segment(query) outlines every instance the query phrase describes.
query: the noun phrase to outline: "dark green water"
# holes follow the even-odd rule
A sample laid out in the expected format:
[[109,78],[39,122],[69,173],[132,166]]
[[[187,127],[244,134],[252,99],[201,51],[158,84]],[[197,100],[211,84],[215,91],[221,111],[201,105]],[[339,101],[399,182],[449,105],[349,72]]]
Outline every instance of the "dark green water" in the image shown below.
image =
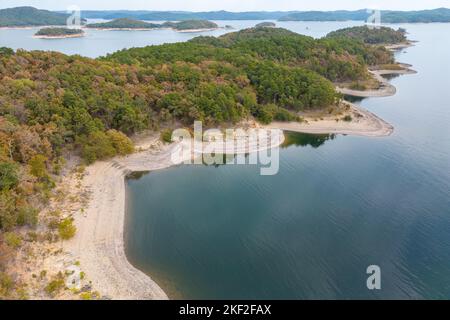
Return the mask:
[[[420,41],[416,46],[398,54],[399,60],[413,65],[419,74],[398,77],[391,80],[398,90],[397,96],[365,100],[358,102],[395,126],[395,134],[386,138],[371,138],[344,136],[316,137],[305,135],[291,135],[286,146],[280,152],[280,172],[274,176],[260,176],[257,166],[182,166],[152,173],[128,182],[128,207],[126,231],[127,255],[133,264],[153,277],[172,298],[299,299],[388,298],[450,298],[450,89],[448,76],[450,72],[450,44],[445,40],[450,32],[450,24],[403,25],[410,33],[410,37]],[[366,267],[373,264],[381,266],[382,290],[370,292],[366,286]]]

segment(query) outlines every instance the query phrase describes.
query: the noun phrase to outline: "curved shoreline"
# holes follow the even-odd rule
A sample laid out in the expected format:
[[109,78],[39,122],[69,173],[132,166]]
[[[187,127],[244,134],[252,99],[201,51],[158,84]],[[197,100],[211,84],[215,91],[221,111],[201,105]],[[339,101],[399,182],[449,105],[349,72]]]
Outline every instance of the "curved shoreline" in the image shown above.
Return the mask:
[[290,131],[313,134],[339,134],[372,137],[383,137],[391,135],[394,131],[394,127],[379,117],[367,110],[346,101],[345,103],[350,107],[348,115],[352,116],[352,121],[348,122],[341,120],[337,122],[335,117],[330,116],[318,121],[309,118],[306,122],[274,122],[264,127],[267,128],[276,128],[288,131]]
[[[75,216],[75,221],[78,231],[75,237],[63,244],[65,250],[79,261],[84,271],[91,281],[93,286],[104,296],[119,300],[167,300],[168,296],[151,277],[131,265],[126,256],[124,243],[125,211],[126,176],[132,172],[161,170],[178,164],[187,159],[183,159],[178,163],[172,163],[172,155],[180,146],[180,142],[165,146],[160,142],[158,136],[144,141],[136,146],[142,150],[129,156],[95,163],[87,168],[83,182],[84,186],[91,191],[91,198],[84,214]],[[268,149],[255,145],[250,145],[248,149],[227,150],[231,152],[244,153]],[[284,143],[284,136],[280,130],[279,139],[269,147],[276,147]]]
[[[141,300],[148,299],[165,300],[169,298],[162,288],[147,275],[133,266],[126,257],[124,241],[125,213],[125,178],[129,173],[141,171],[153,171],[167,168],[176,165],[172,161],[171,156],[182,143],[167,145],[160,144],[158,136],[137,145],[142,150],[129,156],[96,163],[88,167],[83,182],[91,192],[91,198],[88,206],[83,215],[75,216],[75,223],[79,231],[73,239],[64,243],[64,248],[79,260],[83,269],[95,288],[100,291],[102,295],[119,300]],[[317,122],[313,118],[301,123],[296,122],[286,123],[275,122],[263,128],[268,128],[316,134],[343,134],[372,137],[379,137],[391,135],[394,130],[393,126],[369,111],[348,102],[344,102],[348,105],[347,115],[352,115],[352,121],[336,120],[335,116],[331,115]],[[378,97],[396,94],[396,88],[381,76],[385,74],[398,74],[415,73],[409,69],[401,70],[381,70],[371,71],[377,78],[381,78],[387,89],[377,92],[368,92],[362,97]],[[284,141],[284,137],[279,142],[279,145]],[[256,145],[256,149],[251,151],[256,151],[260,146]],[[247,150],[234,150],[242,152]]]
[[387,97],[395,95],[397,90],[383,75],[402,75],[413,74],[418,73],[414,70],[410,69],[410,65],[404,64],[398,64],[404,69],[394,70],[386,69],[372,70],[368,70],[373,76],[380,84],[380,88],[371,90],[355,90],[341,87],[337,86],[335,90],[342,94],[351,96],[364,98],[375,97]]
[[[172,162],[171,155],[180,147],[180,143],[165,145],[160,142],[158,136],[144,141],[136,146],[142,150],[129,156],[95,163],[87,168],[83,183],[91,193],[91,199],[83,215],[76,215],[75,221],[78,231],[74,238],[64,243],[64,249],[79,260],[84,271],[92,282],[93,287],[100,291],[104,296],[119,300],[143,300],[147,299],[162,300],[168,299],[167,295],[152,278],[132,265],[126,257],[124,241],[126,206],[125,208],[126,176],[132,172],[153,171],[168,168],[178,164]],[[276,129],[310,133],[337,133],[368,136],[385,136],[392,133],[393,127],[367,110],[352,105],[351,111],[362,113],[369,122],[363,121],[363,126],[341,121],[342,128],[338,129],[325,126],[303,124],[297,123],[298,127],[288,123],[275,123],[264,128]],[[242,153],[263,150],[267,148],[253,144],[247,149],[228,150],[232,152]],[[281,135],[277,142],[269,147],[275,147],[281,145],[284,141],[284,135]],[[318,124],[325,122],[319,120]]]

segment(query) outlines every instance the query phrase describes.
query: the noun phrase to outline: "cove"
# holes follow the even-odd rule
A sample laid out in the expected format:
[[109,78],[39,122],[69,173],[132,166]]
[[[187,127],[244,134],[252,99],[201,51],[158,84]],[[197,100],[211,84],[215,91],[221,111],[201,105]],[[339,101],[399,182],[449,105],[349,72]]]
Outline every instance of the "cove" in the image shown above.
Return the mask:
[[[257,166],[209,166],[201,165],[181,166],[148,173],[137,179],[127,180],[127,210],[125,236],[127,256],[133,265],[151,276],[171,298],[204,299],[399,299],[413,298],[445,299],[450,296],[450,175],[450,96],[446,76],[450,71],[450,44],[435,38],[445,39],[450,30],[449,24],[429,24],[425,25],[399,25],[407,29],[412,39],[420,41],[415,46],[397,54],[398,61],[412,64],[419,73],[413,76],[401,76],[390,80],[398,89],[394,97],[366,99],[356,102],[395,126],[394,135],[384,138],[371,138],[347,136],[315,136],[289,133],[286,143],[280,151],[280,170],[276,176],[261,177]],[[377,264],[381,270],[381,290],[368,290],[366,268]]]

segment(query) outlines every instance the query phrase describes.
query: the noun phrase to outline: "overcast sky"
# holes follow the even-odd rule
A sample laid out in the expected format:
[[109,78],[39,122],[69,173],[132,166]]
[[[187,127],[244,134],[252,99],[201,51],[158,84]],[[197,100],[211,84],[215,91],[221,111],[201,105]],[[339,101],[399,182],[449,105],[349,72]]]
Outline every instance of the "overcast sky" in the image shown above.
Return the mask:
[[32,6],[43,9],[58,10],[64,10],[71,5],[77,5],[83,10],[93,9],[110,10],[124,9],[131,10],[175,10],[198,11],[229,10],[227,11],[264,11],[317,10],[353,9],[372,8],[402,10],[409,10],[426,9],[442,7],[450,7],[450,0],[317,0],[313,1],[309,0],[0,0],[0,8],[4,8],[20,6]]

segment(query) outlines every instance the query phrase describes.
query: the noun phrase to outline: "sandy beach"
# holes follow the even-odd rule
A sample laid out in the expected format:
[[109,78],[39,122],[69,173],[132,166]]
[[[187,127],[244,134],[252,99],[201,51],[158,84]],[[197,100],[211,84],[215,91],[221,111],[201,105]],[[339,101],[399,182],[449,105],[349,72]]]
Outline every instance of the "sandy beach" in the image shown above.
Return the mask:
[[404,49],[410,47],[414,46],[414,42],[416,41],[407,41],[409,42],[399,43],[400,44],[385,45],[385,48],[392,51],[396,51]]
[[349,106],[349,110],[345,114],[351,116],[352,121],[346,121],[342,120],[336,121],[336,116],[324,116],[318,120],[312,116],[307,116],[303,117],[305,121],[301,122],[274,122],[264,127],[267,128],[276,128],[288,131],[316,134],[340,134],[373,137],[379,137],[388,136],[392,134],[394,130],[393,126],[388,123],[369,111],[348,102],[344,102]]
[[[102,295],[118,300],[139,299],[167,299],[165,292],[147,275],[132,266],[126,257],[124,243],[125,201],[125,177],[132,172],[161,170],[177,164],[172,162],[170,155],[180,147],[180,143],[175,143],[168,145],[161,143],[158,136],[154,136],[137,142],[137,147],[140,151],[127,157],[117,158],[107,161],[97,162],[86,169],[85,176],[82,183],[90,192],[90,198],[87,207],[82,215],[75,216],[75,221],[78,231],[73,239],[64,243],[64,250],[80,262],[83,270],[92,282],[93,287],[100,291]],[[284,136],[281,130],[286,130],[310,133],[337,133],[370,136],[385,136],[392,133],[393,127],[373,114],[354,105],[350,104],[350,112],[355,119],[351,122],[339,121],[329,118],[318,121],[307,119],[308,123],[280,123],[276,122],[263,128],[279,129],[279,138],[272,140],[270,147],[276,147],[284,142]],[[246,148],[241,150],[227,148],[227,153],[245,153],[269,148],[249,142]]]
[[[141,151],[129,156],[96,163],[87,168],[83,182],[84,186],[91,192],[89,203],[83,215],[75,215],[75,221],[78,231],[74,238],[64,243],[64,250],[80,262],[83,270],[92,282],[93,287],[97,289],[104,296],[119,300],[141,299],[154,299],[163,300],[168,298],[162,289],[148,276],[131,265],[127,259],[124,246],[125,196],[125,179],[127,174],[133,172],[161,170],[178,164],[172,162],[171,156],[180,146],[179,142],[167,145],[161,143],[158,135],[138,141],[137,146]],[[267,149],[267,146],[260,146],[249,143],[246,149],[226,150],[230,153],[244,153]],[[284,134],[280,131],[269,147],[275,147],[281,145],[284,141]]]
[[38,35],[34,35],[33,38],[40,39],[50,39],[48,40],[54,39],[58,39],[75,38],[79,38],[84,37],[87,35],[84,33],[80,34],[69,35],[53,36],[47,36],[41,35],[43,36]]
[[370,74],[380,83],[380,87],[378,89],[366,90],[355,90],[341,87],[337,86],[336,89],[339,93],[356,97],[368,98],[369,97],[385,97],[392,96],[396,94],[396,88],[382,75],[393,75],[397,74],[400,75],[413,74],[417,73],[417,72],[409,68],[410,66],[406,64],[398,64],[403,69],[387,69],[369,70]]
[[[73,239],[64,243],[64,249],[72,256],[79,260],[84,271],[96,289],[104,296],[117,300],[168,299],[167,295],[152,278],[130,264],[126,257],[124,241],[125,205],[125,180],[127,175],[133,172],[161,170],[178,164],[172,161],[171,156],[183,143],[163,144],[157,136],[139,141],[136,145],[140,151],[129,156],[96,163],[88,167],[82,183],[90,192],[90,198],[84,214],[74,217],[78,232]],[[258,126],[268,129],[278,129],[280,139],[268,147],[275,147],[283,143],[284,137],[282,130],[316,134],[341,134],[372,137],[381,137],[391,135],[394,130],[393,126],[369,111],[343,100],[337,113],[302,115],[303,122],[274,122],[266,126]],[[397,90],[382,75],[389,74],[403,74],[416,73],[405,64],[399,70],[369,70],[381,84],[379,90],[356,91],[337,87],[338,92],[361,97],[382,97],[394,95]],[[249,141],[245,150],[227,149],[226,153],[243,153],[268,148]]]

